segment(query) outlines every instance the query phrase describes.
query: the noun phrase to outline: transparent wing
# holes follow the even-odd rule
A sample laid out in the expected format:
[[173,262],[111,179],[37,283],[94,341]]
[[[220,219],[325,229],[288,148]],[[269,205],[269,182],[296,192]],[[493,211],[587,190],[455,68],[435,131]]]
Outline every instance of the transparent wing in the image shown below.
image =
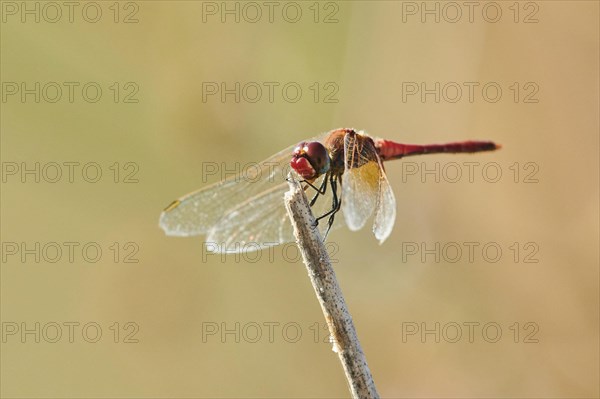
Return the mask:
[[[254,250],[290,241],[294,239],[282,197],[288,187],[285,179],[291,169],[289,163],[295,146],[290,146],[262,162],[251,167],[241,169],[249,171],[243,175],[234,176],[184,196],[170,204],[160,215],[159,225],[167,235],[178,236],[188,236],[207,234],[208,247],[218,245],[216,252],[237,252],[235,246],[246,245],[245,251]],[[321,197],[313,209],[317,217],[326,200]],[[321,141],[324,135],[306,140],[309,141]],[[309,188],[307,195],[311,196]]]
[[342,206],[346,222],[351,230],[358,230],[364,226],[371,215],[376,211],[372,231],[381,244],[390,234],[393,228],[396,216],[396,203],[394,195],[384,170],[382,162],[372,141],[363,135],[354,133],[347,133],[344,139],[345,169],[342,179]]
[[[289,242],[295,241],[291,224],[284,203],[284,195],[289,189],[289,185],[285,182],[250,198],[231,209],[221,218],[207,234],[206,242],[207,248],[211,251],[233,253],[253,251]],[[330,193],[320,197],[312,209],[316,218],[331,208]],[[323,235],[328,225],[321,223],[318,227]],[[310,197],[315,191],[308,188],[306,193],[310,201]],[[340,227],[335,222],[333,227]],[[315,183],[321,183],[322,178]]]
[[243,168],[247,173],[231,177],[222,181],[188,194],[173,202],[160,214],[159,225],[167,235],[180,236],[190,236],[204,234],[211,230],[216,222],[224,216],[231,209],[264,191],[268,191],[284,182],[290,168],[289,163],[293,149],[292,145],[253,167]]
[[342,209],[346,223],[351,230],[355,231],[361,229],[373,213],[379,201],[379,184],[381,172],[376,151],[372,142],[361,135],[352,132],[345,135],[344,140],[344,148],[345,168],[342,178]]
[[394,194],[388,180],[380,158],[378,161],[380,165],[379,189],[378,202],[376,209],[375,218],[373,226],[373,231],[380,244],[384,242],[391,233],[396,219],[396,202]]
[[288,242],[294,241],[293,231],[284,204],[284,194],[289,188],[288,184],[284,182],[268,190],[248,199],[226,213],[213,227],[208,233],[206,240],[207,247],[214,252],[248,252]]

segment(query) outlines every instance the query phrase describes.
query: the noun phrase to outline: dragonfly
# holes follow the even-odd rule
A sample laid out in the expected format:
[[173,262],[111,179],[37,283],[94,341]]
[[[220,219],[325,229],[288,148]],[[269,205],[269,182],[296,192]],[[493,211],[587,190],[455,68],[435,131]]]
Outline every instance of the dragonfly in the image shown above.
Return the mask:
[[186,236],[206,235],[206,247],[210,252],[231,253],[247,252],[295,241],[292,227],[284,203],[284,193],[289,190],[287,179],[290,171],[301,181],[305,192],[312,191],[310,205],[316,216],[316,224],[325,238],[332,228],[342,225],[335,217],[341,209],[346,226],[353,231],[361,230],[373,216],[372,231],[381,245],[390,235],[396,219],[396,200],[384,168],[384,162],[415,155],[439,153],[472,153],[500,149],[499,145],[489,141],[466,141],[441,144],[403,144],[369,135],[351,128],[338,128],[285,149],[247,170],[244,176],[238,174],[188,194],[170,203],[160,215],[159,226],[170,236]]

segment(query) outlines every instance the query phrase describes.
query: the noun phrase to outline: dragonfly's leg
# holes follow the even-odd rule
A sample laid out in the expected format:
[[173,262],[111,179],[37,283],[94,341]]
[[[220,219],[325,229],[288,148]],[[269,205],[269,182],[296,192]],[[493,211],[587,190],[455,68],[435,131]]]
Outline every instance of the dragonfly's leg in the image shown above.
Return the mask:
[[337,181],[333,179],[332,179],[331,183],[332,187],[332,191],[333,191],[336,204],[335,205],[333,211],[329,217],[328,222],[328,226],[325,235],[324,239],[326,239],[333,224],[335,217],[336,213],[340,210],[341,206],[342,198],[337,199]]
[[[305,183],[308,185],[303,187],[303,188],[306,192],[306,190],[309,186],[315,190],[315,191],[319,192],[323,191],[322,194],[324,194],[323,187],[323,183],[321,187],[322,188],[318,188],[309,181],[307,180],[298,180],[298,183],[303,184],[301,183]],[[286,178],[286,181],[290,182],[290,178]]]
[[328,216],[337,211],[335,208],[337,207],[337,202],[335,199],[334,202],[332,205],[332,209],[324,214],[316,218],[316,223],[318,226],[318,222],[322,219]]
[[327,180],[328,174],[326,174],[319,188],[318,188],[310,182],[306,180],[302,180],[298,182],[300,183],[304,183],[308,184],[304,187],[305,192],[308,187],[314,188],[315,192],[316,192],[309,204],[312,207],[315,203],[319,195],[324,195],[326,192],[327,184]]
[[337,195],[337,184],[336,179],[332,176],[334,175],[330,175],[329,178],[330,183],[332,188],[332,206],[331,210],[320,216],[316,219],[316,225],[318,225],[319,220],[320,220],[328,216],[330,216],[330,224],[334,222],[332,218],[335,213],[339,210],[339,201]]
[[[327,174],[324,178],[322,183],[319,189],[316,190],[316,192],[309,204],[311,208],[315,203],[319,195],[323,195],[326,193],[327,185],[327,176],[328,178]],[[313,188],[315,187],[311,185]]]
[[299,183],[305,183],[316,191],[322,194],[326,193],[325,192],[324,186],[326,185],[327,175],[326,176],[320,188],[318,188],[309,181],[307,180],[300,180]]

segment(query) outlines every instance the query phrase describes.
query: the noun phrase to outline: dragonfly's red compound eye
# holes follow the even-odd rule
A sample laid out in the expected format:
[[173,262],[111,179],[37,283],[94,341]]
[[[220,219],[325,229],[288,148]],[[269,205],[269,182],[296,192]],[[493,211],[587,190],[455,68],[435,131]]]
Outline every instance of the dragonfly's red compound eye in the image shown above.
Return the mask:
[[301,142],[294,150],[293,157],[290,164],[297,173],[305,179],[312,180],[316,178],[329,170],[329,156],[325,147],[320,142]]
[[319,142],[310,142],[305,144],[305,155],[315,170],[319,175],[324,173],[328,171],[330,166],[330,160],[329,155],[324,145]]

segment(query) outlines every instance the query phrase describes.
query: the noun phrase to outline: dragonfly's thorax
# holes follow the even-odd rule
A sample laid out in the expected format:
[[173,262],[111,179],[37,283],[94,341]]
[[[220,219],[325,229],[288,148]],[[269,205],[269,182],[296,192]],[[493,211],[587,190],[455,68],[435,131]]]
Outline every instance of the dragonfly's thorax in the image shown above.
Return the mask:
[[357,134],[353,129],[341,128],[331,131],[324,141],[324,144],[328,151],[331,161],[330,171],[334,175],[339,175],[343,174],[345,165],[344,160],[344,139],[347,134]]
[[[353,129],[347,128],[341,128],[330,131],[322,143],[316,141],[308,142],[301,142],[294,150],[290,166],[305,180],[312,181],[328,172],[334,176],[341,176],[344,172],[346,168],[358,168],[370,160],[370,156],[366,156],[362,152],[372,153],[376,152],[374,140],[361,131],[358,132]],[[346,142],[351,143],[352,148],[348,149],[353,155],[349,157],[346,154]]]
[[325,145],[329,152],[331,160],[331,173],[335,175],[342,175],[346,167],[345,163],[350,161],[353,165],[347,165],[351,168],[361,167],[367,160],[365,157],[347,157],[345,153],[345,144],[346,137],[351,138],[350,142],[352,142],[354,146],[358,146],[359,148],[352,149],[352,152],[361,153],[363,146],[373,146],[374,143],[372,138],[362,133],[362,131],[357,132],[353,129],[344,128],[338,129],[332,131],[325,140]]

